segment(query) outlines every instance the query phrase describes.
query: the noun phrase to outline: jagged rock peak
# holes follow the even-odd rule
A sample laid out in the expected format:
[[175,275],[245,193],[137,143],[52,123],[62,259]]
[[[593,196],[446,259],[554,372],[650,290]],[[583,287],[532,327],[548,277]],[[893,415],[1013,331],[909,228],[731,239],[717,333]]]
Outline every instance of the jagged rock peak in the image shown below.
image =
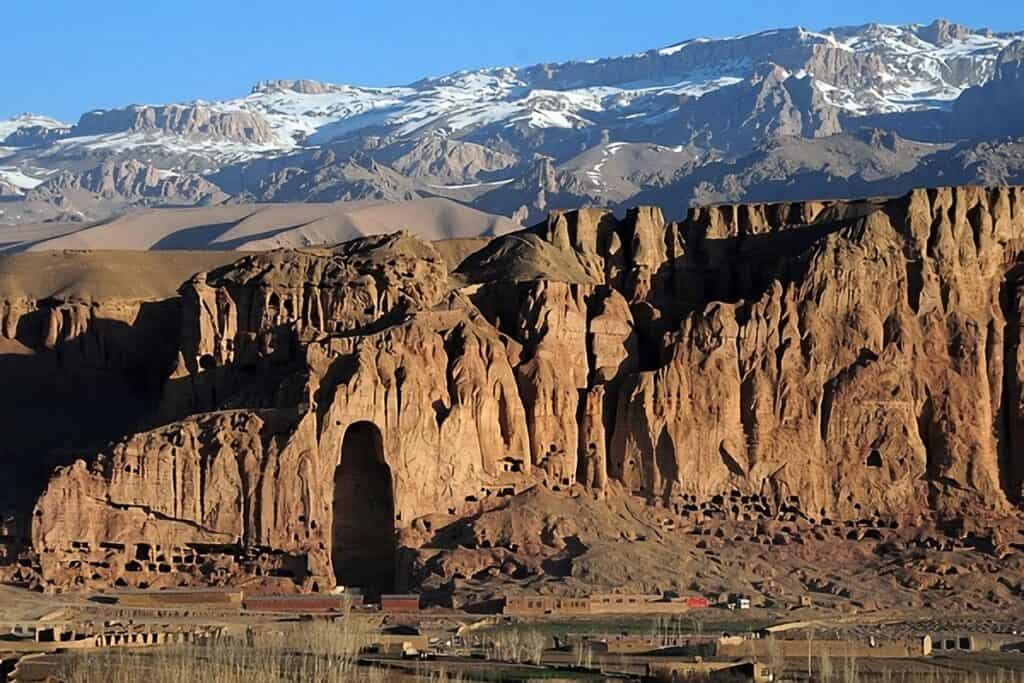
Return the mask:
[[130,201],[147,200],[168,205],[181,204],[216,203],[228,197],[217,186],[197,174],[185,173],[181,174],[164,172],[151,165],[133,159],[107,160],[97,167],[78,173],[63,171],[28,192],[29,199],[49,201],[74,201],[68,194],[77,191],[88,192],[107,199],[120,199]]
[[[926,26],[920,27],[917,31],[917,35],[927,42],[940,46],[947,45],[956,40],[961,40],[976,32],[965,26],[951,22],[943,18],[939,18]],[[986,31],[976,31],[983,35],[988,35],[992,32]]]
[[264,93],[278,91],[291,91],[303,94],[322,94],[338,89],[334,85],[313,80],[305,79],[280,79],[276,80],[268,80],[256,82],[251,90],[252,94]]

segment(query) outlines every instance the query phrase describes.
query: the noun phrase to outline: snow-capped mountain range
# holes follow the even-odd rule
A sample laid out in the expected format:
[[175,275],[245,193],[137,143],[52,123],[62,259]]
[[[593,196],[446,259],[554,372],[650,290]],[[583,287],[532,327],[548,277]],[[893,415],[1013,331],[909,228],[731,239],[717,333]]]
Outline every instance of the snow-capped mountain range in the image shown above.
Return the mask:
[[[972,127],[969,108],[988,97],[999,98],[1009,135],[1024,135],[1015,87],[1024,34],[974,30],[940,20],[927,25],[870,25],[813,31],[795,27],[720,39],[699,38],[629,56],[522,67],[466,71],[396,87],[360,87],[303,80],[260,82],[244,97],[225,101],[143,105],[89,112],[72,125],[31,114],[0,122],[0,196],[6,203],[0,222],[24,222],[58,218],[95,219],[128,206],[241,200],[294,201],[440,196],[527,221],[552,208],[583,203],[617,205],[653,200],[679,211],[692,202],[742,199],[779,199],[823,191],[837,195],[858,189],[898,191],[904,183],[958,171],[958,159],[986,136]],[[987,165],[979,181],[1001,173],[1008,182],[1022,166],[1001,138],[997,165]],[[160,192],[148,191],[147,179],[160,183]],[[144,167],[128,173],[121,167],[128,162]],[[126,186],[115,179],[132,175]],[[177,193],[176,182],[191,189]]]

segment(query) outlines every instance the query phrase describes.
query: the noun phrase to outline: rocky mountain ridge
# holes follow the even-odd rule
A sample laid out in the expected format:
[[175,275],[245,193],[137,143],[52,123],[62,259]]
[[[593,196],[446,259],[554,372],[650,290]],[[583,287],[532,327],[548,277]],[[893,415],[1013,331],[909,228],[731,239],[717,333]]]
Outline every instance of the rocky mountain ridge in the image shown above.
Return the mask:
[[[399,87],[360,87],[301,80],[259,82],[248,96],[231,100],[168,105],[139,105],[84,114],[75,125],[24,118],[0,123],[0,180],[23,194],[59,171],[80,174],[108,162],[134,160],[173,174],[198,173],[235,200],[256,197],[267,202],[442,197],[531,223],[550,210],[586,204],[624,208],[637,203],[658,203],[671,218],[683,218],[688,207],[712,201],[773,201],[867,193],[897,195],[919,186],[947,184],[950,172],[961,182],[1013,184],[1022,178],[1022,161],[1002,154],[984,177],[963,160],[1023,135],[1018,81],[1023,33],[992,33],[939,20],[926,25],[870,25],[813,30],[796,27],[721,39],[696,39],[632,55],[557,64],[464,71]],[[73,210],[92,220],[133,207],[132,199],[117,204],[83,196],[48,202],[21,202],[14,196],[0,223],[40,222]],[[873,142],[895,136],[915,148],[916,165],[882,164],[864,181],[819,160],[844,147],[839,167],[873,163],[885,148]],[[788,176],[764,160],[765,152],[784,147],[799,153],[787,160]],[[849,135],[869,143],[849,146]]]
[[258,144],[270,141],[274,135],[265,120],[258,115],[241,112],[219,112],[197,104],[192,105],[134,106],[123,109],[90,112],[83,115],[77,124],[69,130],[68,137],[83,137],[146,132],[164,133],[181,137],[196,137]]
[[189,205],[219,203],[228,197],[217,186],[197,174],[175,174],[161,171],[154,167],[129,159],[120,162],[108,161],[93,169],[77,174],[67,171],[59,172],[25,194],[29,200],[42,201],[50,200],[63,201],[76,191],[90,193],[106,199],[118,198],[139,204],[154,200],[162,205],[184,204]]

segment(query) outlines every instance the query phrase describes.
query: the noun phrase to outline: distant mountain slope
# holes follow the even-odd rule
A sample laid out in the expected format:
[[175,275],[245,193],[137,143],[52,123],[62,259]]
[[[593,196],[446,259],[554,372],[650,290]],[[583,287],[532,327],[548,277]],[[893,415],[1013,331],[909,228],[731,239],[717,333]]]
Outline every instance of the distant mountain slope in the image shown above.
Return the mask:
[[[247,96],[226,101],[135,105],[84,113],[74,125],[28,114],[0,124],[0,225],[52,221],[96,221],[139,207],[258,202],[405,201],[439,196],[527,223],[549,210],[588,204],[622,207],[656,197],[676,218],[692,203],[848,195],[868,191],[892,195],[906,190],[908,181],[943,185],[951,172],[961,182],[1006,182],[1022,167],[1005,138],[1024,135],[1024,98],[1019,87],[1024,69],[1024,33],[992,33],[938,20],[926,25],[869,25],[812,30],[797,27],[719,39],[697,38],[631,55],[556,64],[464,71],[397,87],[362,87],[301,80],[258,82]],[[998,163],[984,164],[982,142],[998,146]]]

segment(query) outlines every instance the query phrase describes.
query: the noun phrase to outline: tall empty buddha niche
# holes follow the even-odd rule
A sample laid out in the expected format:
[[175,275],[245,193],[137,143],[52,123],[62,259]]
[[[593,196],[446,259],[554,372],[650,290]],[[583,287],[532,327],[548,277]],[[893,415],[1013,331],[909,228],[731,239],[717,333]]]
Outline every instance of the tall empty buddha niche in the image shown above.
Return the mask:
[[358,422],[349,426],[343,439],[340,460],[334,475],[332,542],[332,562],[338,585],[362,587],[370,595],[393,590],[396,546],[394,520],[394,507],[391,472],[384,458],[382,437],[377,427],[369,422]]

